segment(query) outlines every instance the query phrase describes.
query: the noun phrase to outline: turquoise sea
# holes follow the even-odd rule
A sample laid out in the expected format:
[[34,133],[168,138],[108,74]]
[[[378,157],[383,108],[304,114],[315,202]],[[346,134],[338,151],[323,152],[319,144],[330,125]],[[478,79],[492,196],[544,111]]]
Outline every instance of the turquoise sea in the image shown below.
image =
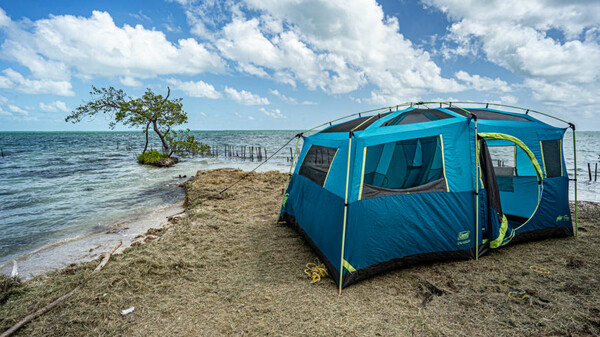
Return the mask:
[[[138,165],[135,159],[143,147],[143,135],[139,132],[8,132],[0,133],[0,147],[4,152],[4,158],[0,158],[0,271],[10,274],[13,259],[18,262],[20,275],[25,277],[61,267],[73,262],[94,258],[104,249],[118,240],[130,240],[142,231],[164,220],[165,215],[174,214],[180,210],[176,204],[182,200],[184,191],[178,185],[201,169],[229,167],[251,170],[258,162],[224,157],[225,144],[233,145],[237,152],[242,145],[266,148],[268,156],[295,135],[298,131],[195,131],[197,138],[219,149],[219,156],[189,158],[170,168],[160,168]],[[587,163],[597,163],[600,152],[600,132],[577,132],[579,174],[579,199],[600,202],[600,182],[588,182]],[[295,140],[258,171],[276,170],[289,171],[290,147],[295,146]],[[572,137],[569,131],[564,142],[564,151],[570,177],[574,177]],[[152,139],[152,147],[159,148],[158,139]]]

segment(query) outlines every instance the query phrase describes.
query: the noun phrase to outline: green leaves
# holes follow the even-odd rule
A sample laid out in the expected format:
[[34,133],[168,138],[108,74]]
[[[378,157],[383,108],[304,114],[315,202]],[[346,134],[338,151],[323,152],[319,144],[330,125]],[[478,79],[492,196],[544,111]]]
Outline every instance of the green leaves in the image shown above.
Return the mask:
[[170,146],[172,153],[175,153],[182,157],[185,157],[189,155],[208,154],[210,150],[210,146],[195,140],[194,136],[190,134],[190,129],[178,131],[173,131],[165,136]]
[[189,130],[175,132],[170,129],[188,122],[188,115],[183,109],[182,98],[169,99],[170,93],[170,87],[166,96],[155,94],[149,87],[141,97],[133,98],[127,95],[123,90],[112,87],[100,88],[93,86],[90,92],[91,100],[75,109],[65,118],[66,122],[76,123],[88,118],[92,120],[100,114],[110,117],[109,127],[113,129],[118,123],[127,127],[136,128],[142,127],[146,134],[149,124],[162,141],[164,154],[169,156],[174,153],[182,156],[186,156],[191,154],[208,153],[210,147],[195,140],[194,136],[189,134]]

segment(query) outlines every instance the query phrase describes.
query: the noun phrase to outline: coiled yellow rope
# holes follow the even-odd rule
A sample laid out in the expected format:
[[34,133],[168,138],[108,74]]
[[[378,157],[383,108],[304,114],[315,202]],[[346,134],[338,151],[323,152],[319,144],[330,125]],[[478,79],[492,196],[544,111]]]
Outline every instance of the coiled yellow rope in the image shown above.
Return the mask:
[[322,277],[326,277],[328,275],[327,270],[324,264],[322,263],[317,259],[314,263],[307,263],[306,265],[306,269],[304,269],[304,273],[306,274],[309,279],[311,284],[315,283],[320,281]]

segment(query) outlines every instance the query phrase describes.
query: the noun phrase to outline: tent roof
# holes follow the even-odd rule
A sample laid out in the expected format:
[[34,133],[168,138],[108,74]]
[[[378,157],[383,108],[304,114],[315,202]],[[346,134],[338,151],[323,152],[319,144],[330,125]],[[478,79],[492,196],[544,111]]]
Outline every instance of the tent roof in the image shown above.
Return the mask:
[[423,109],[411,107],[404,110],[382,113],[376,115],[361,117],[348,121],[333,125],[316,134],[326,136],[323,134],[339,135],[346,133],[352,130],[356,132],[361,131],[368,131],[368,134],[374,134],[382,132],[389,133],[388,127],[394,127],[398,132],[432,127],[438,127],[456,122],[462,122],[466,120],[470,117],[465,110],[477,116],[480,125],[506,126],[549,129],[559,129],[530,116],[525,114],[509,112],[494,109],[484,108],[467,108],[463,109],[455,107],[441,108],[431,108]]

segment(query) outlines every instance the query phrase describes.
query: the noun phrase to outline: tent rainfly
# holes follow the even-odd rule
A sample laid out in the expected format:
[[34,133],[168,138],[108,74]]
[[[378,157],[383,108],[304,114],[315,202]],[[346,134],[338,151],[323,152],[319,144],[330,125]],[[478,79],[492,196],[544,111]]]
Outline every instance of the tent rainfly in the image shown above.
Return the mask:
[[557,128],[525,114],[486,108],[461,108],[452,103],[444,103],[447,107],[429,108],[420,101],[401,111],[397,106],[376,114],[332,125],[310,136],[303,136],[303,146],[282,202],[280,220],[289,223],[301,233],[327,267],[341,294],[342,288],[381,272],[424,261],[448,259],[474,259],[508,244],[537,239],[577,235],[577,226],[573,227],[569,205],[569,182],[563,154],[563,138],[567,128]]

